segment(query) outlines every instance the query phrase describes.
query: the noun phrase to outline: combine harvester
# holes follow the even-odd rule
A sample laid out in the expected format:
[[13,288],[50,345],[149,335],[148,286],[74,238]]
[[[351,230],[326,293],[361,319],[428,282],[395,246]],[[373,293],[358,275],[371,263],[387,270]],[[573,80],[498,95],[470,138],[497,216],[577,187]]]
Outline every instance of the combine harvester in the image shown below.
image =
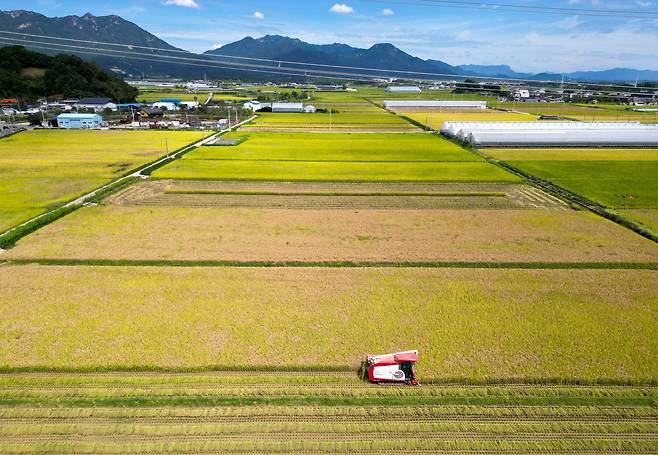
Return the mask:
[[385,383],[403,383],[414,386],[419,385],[414,367],[418,359],[418,350],[406,351],[382,355],[367,355],[364,366],[367,370],[368,380],[372,383],[380,384]]

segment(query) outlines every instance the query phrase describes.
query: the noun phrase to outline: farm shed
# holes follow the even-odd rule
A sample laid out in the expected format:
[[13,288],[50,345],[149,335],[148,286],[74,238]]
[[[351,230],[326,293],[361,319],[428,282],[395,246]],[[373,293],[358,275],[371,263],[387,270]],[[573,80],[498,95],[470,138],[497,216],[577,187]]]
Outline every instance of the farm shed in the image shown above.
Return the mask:
[[117,110],[117,104],[113,103],[110,98],[90,97],[79,99],[73,106],[80,109],[92,109],[96,112],[99,112],[108,109],[115,111]]
[[658,125],[644,125],[637,122],[446,122],[441,129],[441,134],[479,147],[658,147]]
[[300,113],[304,112],[304,108],[303,103],[272,103],[272,112],[285,113]]
[[421,93],[421,89],[417,86],[388,86],[385,90],[386,92],[393,93]]
[[455,100],[447,101],[417,100],[387,100],[383,102],[386,109],[401,108],[432,108],[441,109],[445,108],[450,109],[486,109],[487,105],[487,101],[459,101]]
[[314,113],[316,112],[316,108],[312,105],[308,105],[304,107],[304,112],[307,113]]
[[103,123],[103,118],[97,114],[71,114],[65,113],[57,116],[57,120],[59,128],[70,129],[84,129],[99,128]]

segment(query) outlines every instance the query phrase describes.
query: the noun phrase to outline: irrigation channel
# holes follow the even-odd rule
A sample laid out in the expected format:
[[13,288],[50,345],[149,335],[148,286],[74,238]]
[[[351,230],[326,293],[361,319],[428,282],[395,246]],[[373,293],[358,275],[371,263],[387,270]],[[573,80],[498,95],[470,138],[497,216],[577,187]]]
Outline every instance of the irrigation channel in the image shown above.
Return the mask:
[[67,372],[7,372],[0,374],[0,453],[311,453],[655,453],[658,449],[658,389],[655,385],[485,384],[435,383],[427,379],[420,387],[371,385],[361,381],[353,371],[241,371],[151,372],[147,371]]

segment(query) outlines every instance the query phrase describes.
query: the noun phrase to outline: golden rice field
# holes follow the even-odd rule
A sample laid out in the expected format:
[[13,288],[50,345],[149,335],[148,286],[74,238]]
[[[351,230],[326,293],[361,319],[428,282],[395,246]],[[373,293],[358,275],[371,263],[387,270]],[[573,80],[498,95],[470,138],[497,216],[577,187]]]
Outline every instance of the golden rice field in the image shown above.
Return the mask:
[[656,271],[626,270],[359,269],[347,268],[229,268],[20,266],[4,265],[0,277],[0,286],[11,305],[0,305],[0,364],[15,366],[198,366],[207,365],[356,367],[364,353],[412,347],[423,353],[422,378],[529,378],[642,379],[655,378],[658,367],[658,326],[655,321],[658,302],[655,298]]
[[85,192],[90,191],[126,173],[130,170],[184,146],[201,139],[209,133],[203,132],[119,131],[45,130],[35,130],[20,133],[0,140],[0,232],[16,224],[71,199]]
[[337,262],[345,261],[368,262],[595,262],[658,262],[658,247],[652,242],[590,213],[567,210],[479,210],[475,209],[431,210],[378,209],[374,210],[296,209],[185,207],[184,197],[182,206],[103,206],[83,208],[23,239],[2,256],[8,259],[69,259],[213,261],[278,261]]
[[408,117],[436,131],[440,130],[444,122],[449,121],[511,121],[515,122],[530,121],[535,121],[539,118],[532,115],[504,112],[493,110],[489,110],[464,112],[432,109],[396,109],[395,111],[401,115]]

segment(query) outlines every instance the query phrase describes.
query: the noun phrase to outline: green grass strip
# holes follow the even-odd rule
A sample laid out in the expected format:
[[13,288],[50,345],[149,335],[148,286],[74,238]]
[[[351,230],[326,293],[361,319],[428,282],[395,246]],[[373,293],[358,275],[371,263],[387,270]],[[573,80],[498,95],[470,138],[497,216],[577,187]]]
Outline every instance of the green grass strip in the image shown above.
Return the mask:
[[490,269],[546,269],[550,270],[573,269],[600,270],[658,270],[658,263],[652,262],[640,262],[636,263],[620,262],[486,262],[389,262],[315,261],[209,261],[163,260],[98,259],[69,259],[36,258],[32,259],[9,259],[4,264],[17,265],[76,266],[105,266],[110,267],[119,266],[156,267],[162,266],[171,267],[253,267],[257,268],[278,267],[303,268],[307,267],[336,268],[467,268]]
[[242,191],[220,190],[209,190],[199,189],[197,190],[173,189],[171,190],[166,190],[165,194],[207,195],[237,195],[260,196],[332,196],[369,197],[389,196],[391,197],[408,196],[454,197],[506,197],[506,192],[288,192],[266,191]]

